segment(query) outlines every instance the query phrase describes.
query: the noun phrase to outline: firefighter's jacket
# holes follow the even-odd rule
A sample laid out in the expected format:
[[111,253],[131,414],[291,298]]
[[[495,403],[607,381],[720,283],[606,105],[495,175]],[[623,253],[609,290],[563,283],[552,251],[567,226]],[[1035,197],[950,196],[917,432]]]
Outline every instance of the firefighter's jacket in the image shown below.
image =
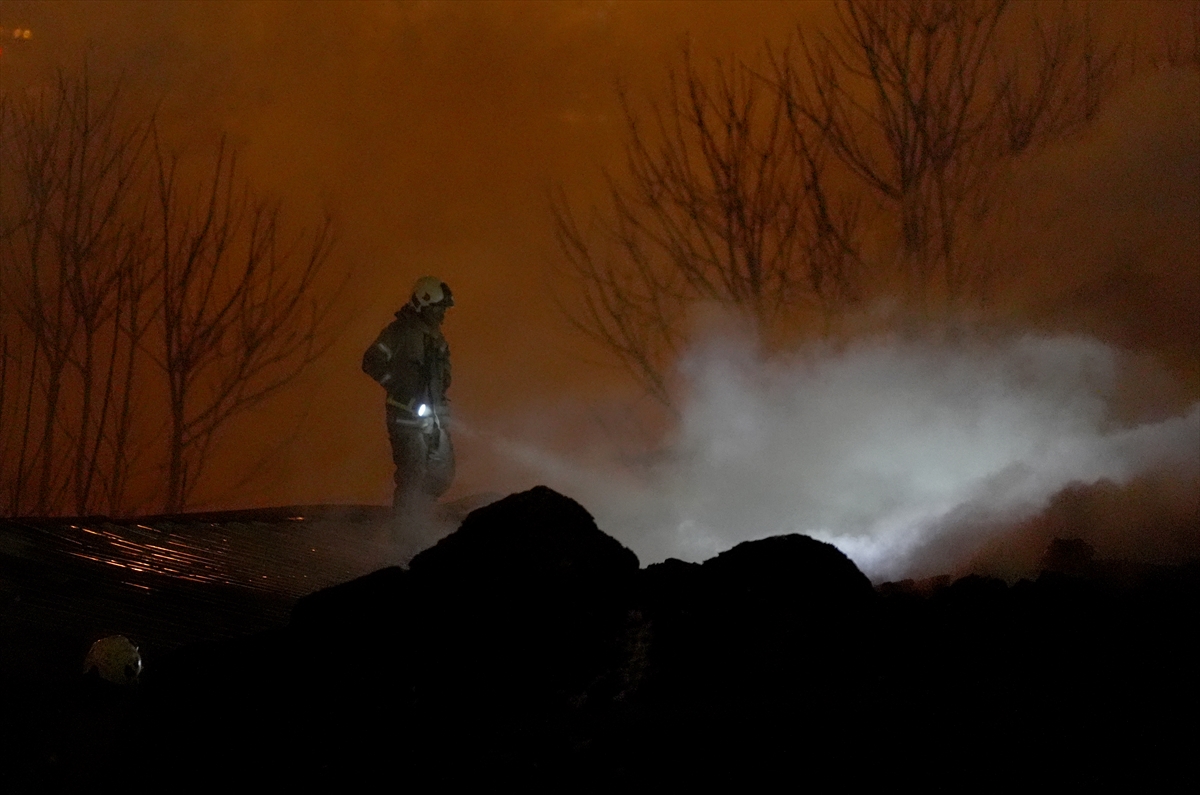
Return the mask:
[[427,324],[410,303],[394,314],[396,319],[385,328],[363,356],[362,370],[386,389],[389,404],[402,406],[411,410],[422,401],[438,407],[446,404],[446,391],[450,384],[450,365],[448,344],[439,328]]

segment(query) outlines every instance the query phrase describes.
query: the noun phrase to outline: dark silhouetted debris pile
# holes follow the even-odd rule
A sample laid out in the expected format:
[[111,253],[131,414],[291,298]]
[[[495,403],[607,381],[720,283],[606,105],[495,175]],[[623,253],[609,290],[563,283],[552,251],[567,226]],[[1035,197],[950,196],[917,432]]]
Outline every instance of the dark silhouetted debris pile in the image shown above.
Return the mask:
[[982,577],[873,585],[843,554],[828,544],[794,535],[747,542],[699,565],[673,559],[641,569],[633,553],[600,531],[581,505],[542,486],[474,511],[454,533],[401,568],[388,568],[299,599],[287,626],[236,639],[188,645],[146,671],[124,731],[140,738],[108,763],[110,770],[137,770],[143,780],[254,784],[347,792],[378,785],[429,789],[511,785],[569,791],[583,789],[816,787],[821,790],[913,785],[939,789],[1063,787],[1144,791],[1194,778],[1198,566],[1148,568],[1097,560],[1083,542],[1059,541],[1048,551],[1042,576],[1013,585]]

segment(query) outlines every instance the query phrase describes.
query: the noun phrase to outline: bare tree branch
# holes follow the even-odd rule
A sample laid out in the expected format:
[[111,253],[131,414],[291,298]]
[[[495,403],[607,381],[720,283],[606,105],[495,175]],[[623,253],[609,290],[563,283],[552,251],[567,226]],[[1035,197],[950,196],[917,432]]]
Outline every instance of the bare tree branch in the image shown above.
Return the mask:
[[331,219],[285,243],[282,238],[279,203],[255,198],[247,185],[238,181],[235,156],[221,141],[214,159],[211,177],[191,201],[181,198],[177,182],[177,159],[167,156],[155,138],[155,188],[159,230],[161,303],[157,316],[157,337],[151,356],[167,380],[169,412],[166,511],[180,511],[196,488],[220,428],[236,415],[256,405],[294,381],[333,342],[326,327],[334,299],[317,297],[317,281],[328,261],[334,240]]
[[551,202],[560,249],[582,289],[583,312],[569,317],[577,328],[609,348],[650,395],[669,406],[670,385],[664,367],[681,352],[687,308],[698,301],[710,301],[733,309],[764,332],[774,327],[800,303],[820,305],[849,284],[850,259],[831,256],[842,249],[828,238],[837,231],[848,241],[855,232],[844,220],[832,221],[821,158],[812,148],[794,145],[786,102],[770,85],[742,64],[714,59],[710,70],[700,70],[685,46],[680,69],[669,73],[666,99],[649,105],[649,131],[626,93],[619,90],[627,134],[625,179],[608,175],[609,211],[602,215],[594,209],[587,230],[582,229],[561,192]]
[[639,111],[625,91],[618,89],[626,128],[626,168],[620,177],[608,173],[608,203],[581,225],[561,190],[551,202],[562,257],[580,289],[582,309],[567,309],[571,324],[610,350],[647,393],[669,406],[672,388],[666,369],[687,342],[683,323],[690,304],[708,300],[741,314],[761,331],[796,325],[816,311],[831,334],[835,319],[867,297],[900,294],[912,316],[947,317],[985,300],[994,276],[992,264],[973,247],[989,216],[996,183],[1011,157],[1074,134],[1091,120],[1112,87],[1120,45],[1102,46],[1091,25],[1091,7],[1066,6],[1051,20],[1039,18],[1039,6],[994,0],[838,0],[831,30],[798,30],[796,40],[778,52],[767,48],[768,74],[757,74],[738,61],[715,60],[711,69],[700,70],[685,46],[679,67],[669,72],[665,96]]
[[214,440],[228,421],[291,384],[331,344],[330,311],[339,292],[320,281],[335,242],[329,218],[307,232],[284,232],[280,204],[257,197],[236,175],[237,158],[221,140],[208,177],[183,190],[176,158],[165,155],[152,114],[130,115],[118,86],[102,91],[92,83],[86,64],[79,73],[61,72],[56,85],[14,98],[0,97],[0,337],[3,341],[0,383],[0,492],[7,513],[126,512],[155,495],[154,488],[131,489],[137,471],[145,474],[161,454],[166,509],[183,510],[212,455]]

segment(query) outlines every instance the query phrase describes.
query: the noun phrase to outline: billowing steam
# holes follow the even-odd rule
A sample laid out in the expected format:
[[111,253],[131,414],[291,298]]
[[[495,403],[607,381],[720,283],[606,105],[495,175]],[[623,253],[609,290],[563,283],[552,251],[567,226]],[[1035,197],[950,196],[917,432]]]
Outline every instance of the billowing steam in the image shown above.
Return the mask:
[[682,364],[689,394],[669,453],[645,470],[618,475],[567,462],[529,446],[506,444],[507,452],[586,505],[603,528],[632,547],[645,564],[669,557],[700,561],[741,541],[797,531],[835,544],[876,581],[951,571],[985,543],[1045,509],[1052,497],[1070,484],[1110,481],[1118,485],[1146,472],[1169,470],[1193,479],[1200,468],[1200,403],[1167,420],[1122,426],[1113,419],[1111,407],[1121,368],[1118,354],[1100,342],[1077,336],[1026,336],[1002,342],[913,343],[865,340],[842,350],[812,349],[787,360],[761,361],[749,345],[727,341],[700,348]]

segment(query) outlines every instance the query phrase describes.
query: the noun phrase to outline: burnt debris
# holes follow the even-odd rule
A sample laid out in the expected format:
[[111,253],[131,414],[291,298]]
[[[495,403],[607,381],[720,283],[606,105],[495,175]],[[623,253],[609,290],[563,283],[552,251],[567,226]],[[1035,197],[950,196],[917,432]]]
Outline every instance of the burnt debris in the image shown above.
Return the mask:
[[1193,776],[1189,733],[1197,701],[1194,644],[1200,581],[1198,566],[1153,567],[1097,560],[1083,542],[1055,541],[1038,578],[1014,584],[978,576],[874,586],[841,552],[827,544],[797,535],[746,542],[700,565],[672,559],[642,569],[634,553],[600,531],[582,505],[543,486],[474,510],[454,533],[410,561],[300,598],[286,626],[240,637],[185,645],[147,668],[123,725],[139,742],[113,749],[105,769],[145,771],[150,780],[245,781],[337,790],[386,782],[422,788],[512,784],[561,790],[773,784],[843,789],[911,784],[937,788],[1047,785],[1094,789],[1176,785]]

